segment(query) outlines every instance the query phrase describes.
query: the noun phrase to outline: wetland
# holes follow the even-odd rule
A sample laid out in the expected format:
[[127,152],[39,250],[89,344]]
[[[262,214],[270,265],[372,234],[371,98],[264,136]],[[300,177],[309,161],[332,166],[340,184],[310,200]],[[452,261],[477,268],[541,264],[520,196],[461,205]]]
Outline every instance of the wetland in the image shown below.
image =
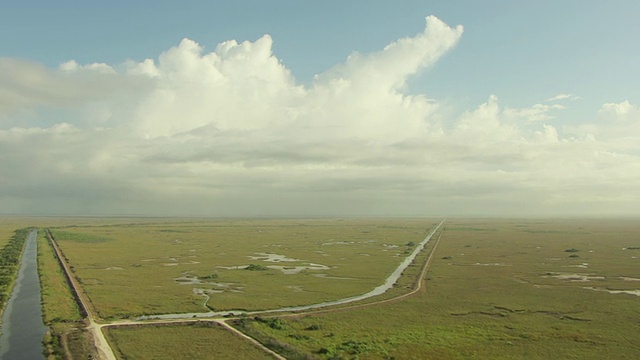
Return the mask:
[[[59,222],[50,228],[95,312],[97,323],[106,336],[116,358],[169,358],[176,347],[189,346],[189,358],[207,358],[213,344],[231,336],[237,344],[219,354],[219,358],[274,357],[255,344],[234,335],[221,324],[229,324],[287,359],[317,359],[504,358],[635,358],[640,352],[640,326],[634,319],[640,318],[640,265],[640,226],[636,221],[616,219],[449,219],[438,229],[441,219],[258,219],[250,220],[172,219],[104,220]],[[54,315],[62,301],[44,301],[45,319],[55,335],[64,332],[71,315]],[[53,270],[43,279],[47,298],[65,291],[63,287],[51,287]],[[381,286],[386,291],[361,299]],[[74,329],[66,337],[77,342]]]

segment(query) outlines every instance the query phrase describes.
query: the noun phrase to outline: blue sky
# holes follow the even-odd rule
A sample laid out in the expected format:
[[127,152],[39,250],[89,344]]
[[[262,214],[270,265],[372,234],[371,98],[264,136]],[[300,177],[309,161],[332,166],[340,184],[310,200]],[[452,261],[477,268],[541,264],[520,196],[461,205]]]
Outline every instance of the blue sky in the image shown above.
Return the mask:
[[[201,215],[226,215],[225,206],[209,208],[201,199],[235,202],[230,215],[353,214],[391,215],[450,214],[575,214],[585,213],[638,214],[638,191],[631,188],[608,199],[606,190],[638,179],[638,108],[640,97],[639,1],[396,1],[143,1],[129,2],[109,1],[24,1],[3,5],[0,15],[0,81],[5,100],[0,102],[0,145],[6,152],[0,163],[6,175],[17,164],[6,154],[24,152],[22,146],[35,139],[60,139],[58,153],[67,164],[52,170],[59,177],[55,187],[21,178],[29,173],[0,177],[4,189],[2,212],[49,213],[115,213]],[[425,39],[432,44],[442,41],[442,49],[426,49],[419,38],[425,31],[425,16],[433,15],[450,28]],[[214,65],[206,54],[224,57],[217,46],[231,39],[250,61],[235,59]],[[214,104],[243,104],[251,93],[270,93],[259,100],[262,113],[244,112]],[[406,163],[396,169],[378,158],[367,159],[355,149],[363,140],[369,154],[392,153]],[[255,204],[239,190],[225,190],[225,181],[243,183],[259,194]],[[200,71],[222,72],[231,88],[210,85],[216,81]],[[135,203],[115,201],[110,194],[117,192],[142,194]],[[409,48],[394,53],[383,49],[401,39],[411,39]],[[220,133],[194,140],[184,134],[215,127]],[[422,175],[435,163],[448,175],[435,180]],[[128,148],[131,163],[106,161],[119,156],[113,148]],[[156,167],[151,159],[160,159],[182,175],[177,177]],[[99,137],[103,147],[97,154],[83,148]],[[258,68],[259,85],[236,72],[249,73]],[[317,152],[321,142],[328,150],[346,154],[344,158]],[[480,184],[469,181],[452,184],[451,176],[482,179]],[[409,184],[393,176],[405,172],[419,180]],[[567,163],[583,165],[568,176],[561,174]],[[47,201],[27,194],[50,188]],[[287,201],[271,210],[269,203],[287,193]],[[277,167],[291,172],[289,182],[276,175]],[[388,81],[387,87],[362,80],[357,76]],[[461,156],[452,157],[432,149],[437,145]],[[404,103],[396,112],[375,106]],[[265,160],[263,153],[275,144],[282,146]],[[164,112],[147,119],[143,112],[162,108]],[[316,209],[304,206],[318,197],[335,202],[318,201]],[[392,135],[385,143],[371,127]],[[265,187],[255,187],[253,180],[268,177]],[[343,110],[325,114],[320,105]],[[21,157],[35,164],[35,151]],[[53,205],[61,199],[69,199],[62,210]],[[219,95],[231,91],[239,92],[233,99]],[[79,151],[92,153],[81,159],[72,156]],[[405,72],[400,70],[414,56],[418,56]],[[69,187],[85,189],[79,198]],[[371,123],[354,118],[373,115]],[[256,114],[265,114],[262,124],[255,121]],[[177,143],[188,144],[189,151],[175,147]],[[550,137],[558,144],[537,143]],[[290,134],[286,140],[273,138],[278,134]],[[185,119],[159,119],[166,114]],[[143,187],[144,182],[157,182],[156,187]],[[200,74],[203,80],[195,84],[192,77]],[[182,55],[198,53],[187,62]],[[575,159],[586,151],[591,158]],[[128,179],[131,169],[142,169]],[[149,58],[154,66],[141,66]],[[538,182],[549,182],[548,190]],[[437,154],[444,164],[432,159]],[[335,97],[342,90],[347,96]],[[330,115],[334,120],[319,120]]]
[[225,40],[252,41],[267,33],[274,38],[274,53],[293,73],[300,82],[308,82],[313,76],[342,61],[353,51],[366,52],[376,51],[392,41],[419,32],[425,15],[434,15],[452,26],[462,24],[467,31],[455,51],[433,71],[412,82],[417,90],[428,89],[438,95],[450,97],[464,95],[472,101],[480,101],[491,92],[522,106],[532,97],[552,96],[558,92],[581,92],[583,97],[608,95],[610,101],[639,96],[640,48],[633,45],[640,30],[640,4],[636,1],[537,1],[533,2],[493,1],[259,1],[190,1],[183,3],[172,1],[26,1],[4,5],[0,17],[0,40],[3,56],[18,57],[54,66],[72,59],[80,63],[104,62],[115,65],[129,59],[139,60],[153,58],[186,37],[210,48]]

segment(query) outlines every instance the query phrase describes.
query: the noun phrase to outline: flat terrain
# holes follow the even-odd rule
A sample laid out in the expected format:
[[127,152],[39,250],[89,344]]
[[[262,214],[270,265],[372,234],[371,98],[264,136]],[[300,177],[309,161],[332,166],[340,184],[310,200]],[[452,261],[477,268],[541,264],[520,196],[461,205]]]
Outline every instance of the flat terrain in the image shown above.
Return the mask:
[[106,332],[118,357],[130,359],[219,359],[239,360],[244,359],[274,359],[262,351],[214,323],[201,322],[182,325],[145,326],[134,326],[110,328]]
[[0,216],[0,248],[4,247],[5,244],[12,238],[15,233],[15,230],[28,227],[33,225],[33,219],[21,217],[6,217]]
[[[599,220],[448,219],[438,241],[432,241],[387,294],[364,301],[371,305],[271,317],[267,314],[245,316],[229,322],[289,358],[366,359],[550,359],[636,359],[640,354],[640,221],[611,219]],[[321,302],[362,294],[381,284],[400,262],[441,219],[255,220],[135,219],[82,219],[74,226],[74,219],[46,219],[98,314],[107,322],[147,314],[165,314],[230,309],[259,310]],[[218,358],[269,358],[269,354],[213,323],[196,322],[191,324],[143,325],[104,328],[118,358],[206,358],[214,352]],[[45,303],[45,313],[52,325],[77,320],[77,310],[56,309],[55,295],[68,304],[67,290],[57,275],[45,281],[51,292]],[[375,303],[410,292],[420,278],[422,266],[433,251],[432,261],[419,292],[393,302]],[[42,264],[53,274],[50,249],[42,248]],[[68,335],[68,348],[82,348],[82,342]]]
[[640,355],[640,251],[640,224],[635,221],[575,221],[449,220],[437,250],[437,254],[428,274],[425,291],[402,302],[346,311],[279,319],[276,327],[272,321],[244,321],[245,325],[258,331],[275,343],[285,343],[305,353],[324,358],[462,359],[466,358],[557,359],[633,359]]
[[89,226],[58,227],[51,230],[100,317],[110,319],[172,313],[205,312],[211,310],[261,310],[316,303],[363,294],[380,285],[385,279],[439,221],[419,219],[323,220],[274,220],[176,221]]

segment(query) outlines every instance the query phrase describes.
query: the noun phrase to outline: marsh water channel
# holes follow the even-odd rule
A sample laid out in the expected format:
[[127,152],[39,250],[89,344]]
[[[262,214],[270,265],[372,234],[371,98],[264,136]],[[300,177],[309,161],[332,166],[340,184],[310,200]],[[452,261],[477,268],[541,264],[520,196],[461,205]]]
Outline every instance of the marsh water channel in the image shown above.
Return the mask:
[[137,320],[166,319],[203,318],[207,317],[234,316],[245,314],[250,315],[262,313],[283,312],[292,312],[309,310],[345,304],[359,301],[383,294],[394,286],[404,271],[413,261],[445,221],[443,220],[419,243],[411,254],[407,256],[386,280],[383,284],[364,294],[336,300],[300,306],[286,307],[278,309],[251,312],[239,311],[206,312],[198,313],[183,313],[156,315],[142,316],[135,319]]
[[21,260],[17,279],[13,291],[3,314],[0,341],[0,359],[22,360],[44,359],[42,342],[46,329],[42,319],[41,300],[41,292],[38,274],[37,259],[37,246],[36,239],[37,233],[34,229],[28,235]]

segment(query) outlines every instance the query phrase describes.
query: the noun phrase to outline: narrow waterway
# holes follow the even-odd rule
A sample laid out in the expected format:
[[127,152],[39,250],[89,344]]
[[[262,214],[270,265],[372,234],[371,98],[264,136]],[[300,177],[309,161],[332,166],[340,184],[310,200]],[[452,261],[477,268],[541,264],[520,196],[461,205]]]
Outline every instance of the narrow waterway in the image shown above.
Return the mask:
[[28,235],[20,264],[18,276],[12,293],[2,317],[0,344],[0,359],[7,360],[21,360],[44,359],[42,341],[47,328],[43,325],[41,305],[41,294],[37,264],[37,232],[34,230]]

